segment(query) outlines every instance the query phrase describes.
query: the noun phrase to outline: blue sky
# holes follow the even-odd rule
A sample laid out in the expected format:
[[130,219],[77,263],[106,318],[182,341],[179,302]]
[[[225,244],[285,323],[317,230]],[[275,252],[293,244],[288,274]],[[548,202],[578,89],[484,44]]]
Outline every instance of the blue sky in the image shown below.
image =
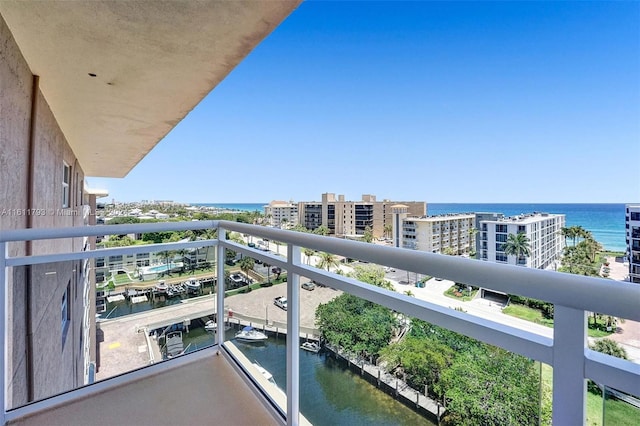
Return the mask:
[[115,200],[168,199],[185,202],[267,202],[274,199],[305,201],[319,199],[322,192],[339,193],[354,201],[367,192],[388,199],[470,203],[517,202],[636,202],[640,200],[640,2],[373,2],[304,2],[123,179],[89,178],[91,187],[106,188]]

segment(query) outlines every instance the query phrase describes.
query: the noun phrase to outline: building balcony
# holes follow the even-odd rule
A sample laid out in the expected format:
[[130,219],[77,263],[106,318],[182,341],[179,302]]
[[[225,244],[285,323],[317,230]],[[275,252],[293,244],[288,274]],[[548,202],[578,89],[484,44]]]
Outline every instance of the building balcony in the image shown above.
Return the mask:
[[[0,283],[15,285],[21,277],[22,268],[31,267],[35,294],[55,306],[62,300],[53,295],[55,278],[66,265],[89,272],[92,258],[154,252],[166,252],[200,248],[215,250],[218,259],[224,259],[228,249],[287,271],[286,283],[266,288],[278,290],[289,302],[286,310],[256,300],[263,288],[237,296],[228,296],[223,285],[211,289],[211,295],[100,323],[98,334],[91,315],[84,313],[79,324],[90,330],[91,339],[78,339],[79,344],[99,347],[99,356],[89,355],[94,348],[83,351],[85,360],[99,358],[101,366],[95,381],[91,364],[80,381],[56,392],[38,389],[25,392],[17,388],[22,373],[15,358],[24,336],[17,333],[14,312],[18,298],[2,293],[3,341],[3,424],[29,425],[50,424],[211,424],[322,424],[322,417],[310,421],[300,400],[307,383],[301,381],[301,357],[298,339],[287,339],[281,362],[286,377],[278,391],[252,366],[253,359],[243,353],[225,326],[251,324],[266,331],[305,338],[317,332],[304,323],[314,315],[305,304],[323,293],[301,290],[302,277],[324,284],[327,291],[345,292],[410,317],[420,319],[550,366],[553,370],[552,419],[554,424],[583,424],[586,402],[586,379],[627,394],[640,395],[640,365],[592,351],[587,347],[586,313],[595,312],[640,322],[636,301],[640,298],[640,286],[633,284],[421,252],[226,221],[141,224],[9,231],[0,234]],[[547,301],[554,304],[555,327],[541,333],[513,322],[506,324],[358,281],[354,278],[308,265],[302,247],[391,267],[417,275],[439,277],[476,287]],[[207,228],[218,229],[218,239],[136,246],[32,256],[9,256],[11,246],[32,240],[54,240],[101,235],[193,230]],[[154,342],[147,330],[166,328],[167,320],[159,317],[171,312],[176,322],[193,325],[205,315],[215,319],[215,339],[207,347],[162,361],[151,349]],[[285,256],[259,250],[225,239],[225,230],[286,244]],[[260,308],[242,316],[230,308],[240,297]],[[211,273],[218,283],[225,282],[225,262],[218,262]],[[79,281],[79,300],[90,300],[93,288]],[[35,373],[31,385],[55,388],[46,378]],[[190,320],[184,310],[195,309],[196,303],[202,303]],[[121,325],[122,331],[108,335],[107,328]],[[418,391],[413,396],[420,402],[427,397]],[[126,356],[112,358],[119,347]],[[21,401],[22,393],[34,395],[26,401]],[[35,306],[44,313],[48,306]]]

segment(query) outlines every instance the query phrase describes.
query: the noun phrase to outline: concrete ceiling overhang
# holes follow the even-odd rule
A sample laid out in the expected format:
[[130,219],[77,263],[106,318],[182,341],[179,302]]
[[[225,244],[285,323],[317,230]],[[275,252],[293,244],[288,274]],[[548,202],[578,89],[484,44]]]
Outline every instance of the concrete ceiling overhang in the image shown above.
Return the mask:
[[298,6],[301,0],[239,1],[229,0],[179,1],[132,0],[124,1],[21,1],[1,0],[0,13],[8,26],[32,72],[40,77],[40,88],[61,129],[87,175],[109,177],[123,177],[269,34]]

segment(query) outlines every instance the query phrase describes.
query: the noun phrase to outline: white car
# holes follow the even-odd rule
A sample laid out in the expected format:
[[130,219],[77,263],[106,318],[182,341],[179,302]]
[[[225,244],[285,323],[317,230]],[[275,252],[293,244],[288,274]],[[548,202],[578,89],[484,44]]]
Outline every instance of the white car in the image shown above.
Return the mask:
[[244,281],[244,277],[242,275],[238,274],[233,274],[229,276],[229,277],[232,281],[236,283],[240,283]]
[[274,304],[282,309],[286,311],[287,309],[287,301],[286,297],[278,297],[274,298]]

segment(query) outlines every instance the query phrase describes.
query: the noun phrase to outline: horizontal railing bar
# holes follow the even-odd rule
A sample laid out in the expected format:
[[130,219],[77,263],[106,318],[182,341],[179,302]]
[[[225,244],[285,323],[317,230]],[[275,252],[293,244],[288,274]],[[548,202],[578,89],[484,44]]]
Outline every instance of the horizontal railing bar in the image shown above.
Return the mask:
[[629,300],[640,300],[640,286],[631,283],[510,265],[499,264],[470,259],[392,247],[335,238],[327,238],[306,233],[268,228],[234,222],[220,221],[221,226],[237,232],[254,234],[304,247],[389,266],[418,273],[445,278],[458,282],[537,299],[577,309],[604,313],[622,318],[640,321],[640,310]]
[[589,378],[595,382],[635,396],[640,398],[640,364],[638,364],[588,349],[585,349],[585,377]]
[[504,265],[431,253],[389,247],[354,241],[331,238],[300,232],[283,230],[229,221],[194,221],[190,222],[170,222],[146,224],[108,225],[78,227],[14,230],[0,232],[0,241],[13,241],[29,239],[61,238],[99,235],[213,228],[220,226],[231,231],[260,236],[300,246],[399,268],[413,272],[450,279],[454,281],[541,300],[577,309],[604,313],[622,318],[640,321],[640,310],[628,300],[640,300],[640,286],[630,283],[509,265]]
[[58,253],[42,255],[24,256],[8,258],[6,262],[6,266],[21,266],[56,262],[78,260],[93,258],[105,257],[117,255],[126,255],[155,252],[214,246],[218,245],[218,240],[196,240],[198,241],[166,243],[120,247],[108,248],[77,252]]
[[151,223],[125,224],[113,225],[99,225],[57,228],[40,228],[20,229],[0,231],[0,241],[23,241],[68,238],[113,235],[118,235],[155,232],[172,231],[180,231],[210,229],[216,229],[219,221],[211,220],[200,221],[163,222]]
[[216,345],[204,348],[203,349],[182,355],[178,357],[143,367],[139,369],[121,374],[116,376],[57,395],[6,411],[5,418],[6,423],[19,420],[39,412],[51,410],[57,407],[63,406],[75,401],[82,399],[120,387],[134,381],[140,380],[154,376],[167,370],[173,368],[177,368],[198,361],[209,359],[215,355],[220,348]]
[[333,274],[306,266],[294,267],[297,273],[312,278],[324,284],[399,312],[412,316],[470,337],[508,350],[545,363],[552,363],[553,357],[552,349],[553,339],[520,329],[475,316],[446,307],[361,282],[354,279]]

